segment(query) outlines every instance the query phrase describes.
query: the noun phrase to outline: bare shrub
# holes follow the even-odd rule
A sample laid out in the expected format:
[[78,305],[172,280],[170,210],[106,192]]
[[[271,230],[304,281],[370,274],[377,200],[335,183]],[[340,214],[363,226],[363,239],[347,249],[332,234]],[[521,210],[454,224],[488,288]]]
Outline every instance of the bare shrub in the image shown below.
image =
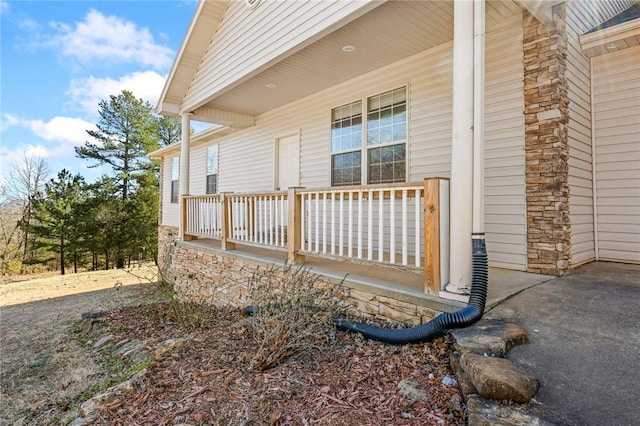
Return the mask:
[[264,370],[276,365],[287,357],[312,347],[319,347],[330,341],[335,331],[333,319],[341,313],[342,284],[335,285],[318,275],[311,273],[308,267],[285,264],[283,267],[275,265],[258,269],[252,276],[249,283],[250,297],[254,304],[254,316],[253,325],[257,348],[255,354],[248,365],[251,370]]

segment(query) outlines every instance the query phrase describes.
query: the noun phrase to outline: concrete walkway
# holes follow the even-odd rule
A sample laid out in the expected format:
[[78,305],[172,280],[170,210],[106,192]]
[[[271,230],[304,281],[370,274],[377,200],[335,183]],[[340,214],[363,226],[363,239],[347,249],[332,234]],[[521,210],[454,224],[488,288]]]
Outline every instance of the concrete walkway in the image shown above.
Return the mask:
[[595,262],[578,268],[569,275],[551,280],[527,289],[496,306],[485,317],[511,319],[521,324],[529,334],[530,342],[512,349],[507,356],[513,362],[536,375],[542,386],[535,400],[545,408],[571,420],[580,425],[640,425],[640,265]]

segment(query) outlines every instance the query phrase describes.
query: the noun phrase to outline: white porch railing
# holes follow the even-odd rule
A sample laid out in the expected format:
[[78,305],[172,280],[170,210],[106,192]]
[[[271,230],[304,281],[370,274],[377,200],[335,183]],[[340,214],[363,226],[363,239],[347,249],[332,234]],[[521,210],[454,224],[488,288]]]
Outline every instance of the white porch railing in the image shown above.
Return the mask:
[[432,178],[420,183],[397,184],[319,189],[290,188],[288,192],[249,194],[228,194],[182,197],[182,239],[205,238],[219,239],[224,250],[233,249],[235,243],[255,245],[277,250],[287,250],[290,262],[302,263],[307,255],[334,257],[338,259],[394,265],[404,268],[424,271],[426,293],[437,294],[449,278],[444,275],[448,270],[448,179]]
[[422,264],[423,218],[423,185],[416,184],[393,187],[381,187],[335,188],[327,190],[303,190],[299,192],[302,202],[303,215],[302,232],[303,240],[301,250],[306,253],[336,256],[381,263],[397,264],[409,267],[420,268]]
[[286,193],[272,193],[270,194],[242,194],[238,195],[230,194],[225,196],[227,200],[227,214],[230,219],[228,224],[229,236],[229,241],[253,244],[285,249],[287,245],[287,224],[288,216],[287,212],[288,206]]

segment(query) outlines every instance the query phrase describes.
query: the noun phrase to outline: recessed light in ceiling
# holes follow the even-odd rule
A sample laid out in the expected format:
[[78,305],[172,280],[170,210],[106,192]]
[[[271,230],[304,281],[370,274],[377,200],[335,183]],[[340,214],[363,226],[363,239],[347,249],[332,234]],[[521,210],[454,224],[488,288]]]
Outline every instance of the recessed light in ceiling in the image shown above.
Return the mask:
[[618,48],[618,47],[617,43],[610,43],[605,46],[607,50],[613,50]]
[[269,89],[274,89],[278,86],[276,84],[272,83],[267,83],[265,87]]
[[352,45],[345,45],[342,47],[342,51],[346,53],[351,53],[355,51],[356,49],[356,47]]

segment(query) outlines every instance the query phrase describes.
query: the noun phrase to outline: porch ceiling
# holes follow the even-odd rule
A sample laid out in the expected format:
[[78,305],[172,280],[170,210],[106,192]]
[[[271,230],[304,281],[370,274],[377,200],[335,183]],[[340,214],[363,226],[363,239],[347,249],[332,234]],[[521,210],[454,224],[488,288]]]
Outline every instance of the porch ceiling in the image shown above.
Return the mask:
[[[251,116],[255,116],[376,69],[451,40],[453,36],[453,1],[389,1],[345,26],[267,69],[245,82],[231,89],[202,107]],[[522,10],[515,1],[487,1],[486,8],[486,27],[490,26]],[[355,51],[346,54],[342,48],[347,45],[355,46]]]

